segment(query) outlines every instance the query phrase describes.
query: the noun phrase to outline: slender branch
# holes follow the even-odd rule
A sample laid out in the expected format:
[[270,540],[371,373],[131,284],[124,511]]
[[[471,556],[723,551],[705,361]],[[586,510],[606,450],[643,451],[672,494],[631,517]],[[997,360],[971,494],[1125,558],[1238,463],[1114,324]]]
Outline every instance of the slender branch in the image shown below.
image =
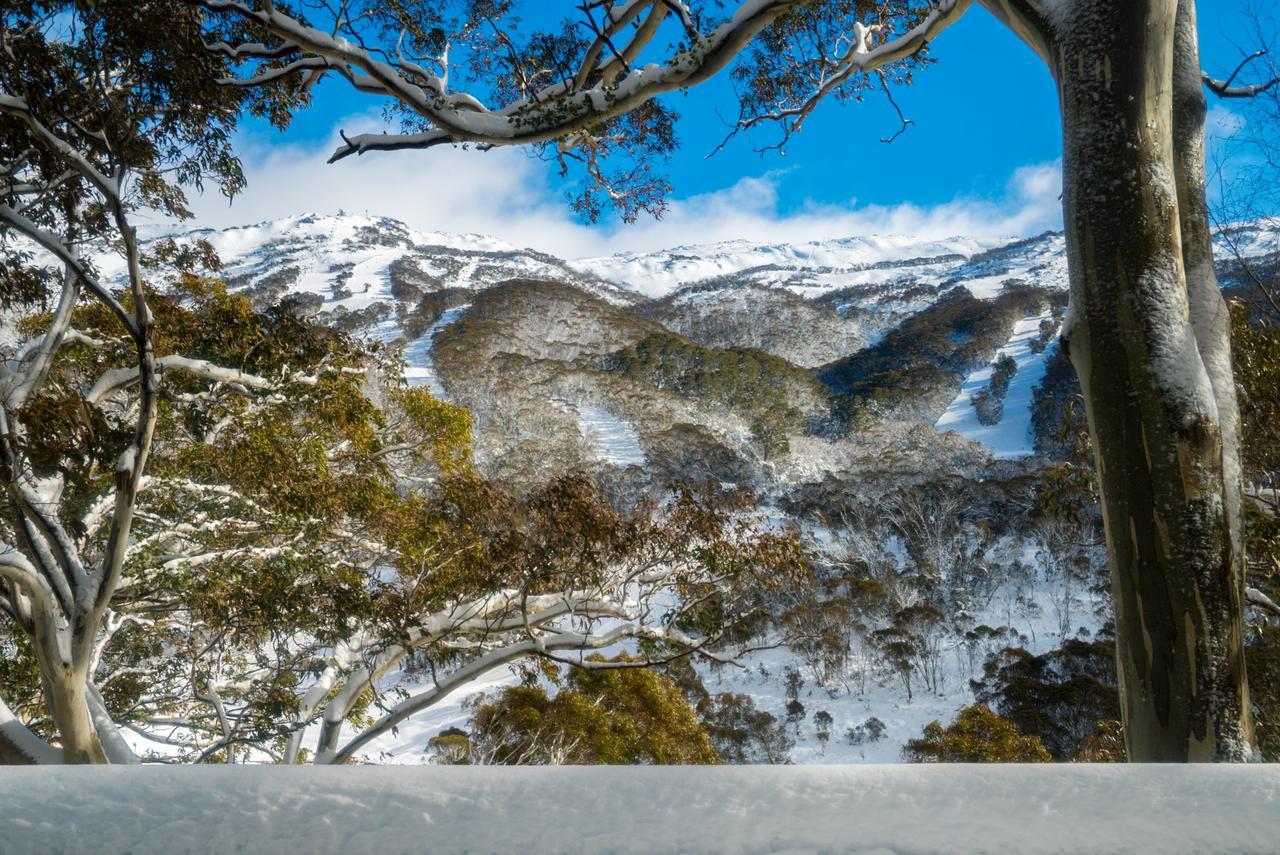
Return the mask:
[[1265,48],[1261,48],[1244,57],[1228,77],[1224,80],[1213,79],[1207,72],[1202,72],[1202,80],[1205,86],[1216,95],[1223,98],[1251,98],[1262,94],[1280,82],[1280,76],[1274,77],[1267,81],[1262,83],[1240,86],[1232,85],[1241,72],[1252,62],[1268,54],[1269,50]]

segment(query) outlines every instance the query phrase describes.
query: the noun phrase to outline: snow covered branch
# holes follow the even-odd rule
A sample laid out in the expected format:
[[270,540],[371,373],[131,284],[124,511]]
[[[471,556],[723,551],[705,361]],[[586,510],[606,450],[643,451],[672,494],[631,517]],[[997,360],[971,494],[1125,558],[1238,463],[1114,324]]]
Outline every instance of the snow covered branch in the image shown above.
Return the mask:
[[1269,49],[1262,48],[1246,56],[1226,79],[1222,80],[1215,79],[1206,72],[1202,73],[1203,84],[1218,97],[1227,98],[1252,98],[1261,95],[1280,83],[1280,75],[1259,83],[1242,85],[1234,85],[1241,72],[1252,62],[1269,54]]
[[[369,151],[429,147],[445,143],[472,142],[498,146],[537,143],[562,139],[632,110],[656,96],[695,85],[719,72],[765,27],[800,4],[798,0],[749,0],[740,4],[726,22],[698,38],[664,63],[629,69],[673,8],[686,26],[693,26],[686,5],[653,0],[635,0],[612,9],[610,19],[579,61],[575,77],[545,86],[498,109],[488,109],[473,95],[449,91],[445,78],[383,60],[351,39],[333,36],[272,7],[257,9],[237,0],[188,0],[212,12],[230,14],[255,25],[287,47],[301,51],[313,64],[292,69],[297,72],[323,67],[323,60],[361,91],[386,93],[434,128],[423,133],[362,135],[346,138],[331,160]],[[599,62],[612,38],[647,11],[628,42]],[[220,52],[253,57],[258,47],[246,45],[239,48],[218,47]],[[896,56],[894,47],[880,50],[866,62],[889,62]],[[956,0],[946,0],[944,6],[957,6]]]

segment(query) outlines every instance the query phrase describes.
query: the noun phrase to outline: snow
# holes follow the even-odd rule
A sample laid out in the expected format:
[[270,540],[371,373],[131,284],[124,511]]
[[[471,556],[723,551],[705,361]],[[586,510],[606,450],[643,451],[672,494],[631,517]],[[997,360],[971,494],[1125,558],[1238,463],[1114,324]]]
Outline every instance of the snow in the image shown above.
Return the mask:
[[[802,720],[785,728],[795,743],[790,759],[799,765],[900,763],[905,742],[920,737],[925,726],[933,721],[952,722],[958,710],[975,702],[971,680],[983,678],[984,654],[971,659],[961,637],[940,627],[939,687],[936,692],[925,688],[918,674],[913,675],[913,693],[909,698],[898,676],[888,671],[864,638],[854,638],[845,672],[822,686],[799,653],[781,647],[757,651],[740,660],[743,667],[698,665],[699,675],[710,693],[730,692],[749,696],[758,708],[784,722],[788,702],[785,669],[797,669],[802,679],[797,698],[805,708]],[[1006,641],[1038,656],[1057,649],[1083,629],[1083,638],[1093,637],[1101,627],[1103,613],[1098,610],[1103,598],[1077,582],[1071,591],[1072,627],[1063,636],[1055,600],[1064,597],[1060,579],[1049,579],[1032,543],[1009,540],[992,559],[1008,564],[1017,558],[1036,572],[1031,579],[1012,579],[996,588],[985,603],[975,604],[971,616],[973,626],[1008,627],[1014,634]],[[846,738],[849,730],[863,724],[872,716],[884,723],[883,738],[854,745]],[[821,710],[832,716],[829,740],[824,744],[817,739],[814,717]],[[895,538],[882,546],[904,566],[908,563],[904,545]]]
[[964,383],[960,392],[936,423],[938,431],[952,431],[988,446],[996,459],[1015,459],[1035,454],[1031,417],[1031,408],[1034,391],[1043,380],[1049,359],[1057,347],[1056,338],[1038,355],[1031,350],[1031,342],[1038,337],[1041,322],[1052,319],[1048,313],[1019,320],[1009,341],[998,350],[995,359],[1005,354],[1014,359],[1018,369],[1006,392],[1001,420],[993,425],[984,425],[979,422],[971,397],[990,382],[995,362],[971,373]]
[[154,855],[219,852],[368,852],[383,855],[426,852],[799,853],[1073,852],[1274,853],[1280,826],[1280,765],[1168,766],[1063,764],[816,767],[445,767],[440,768],[136,767],[10,769],[0,776],[0,851],[13,855],[94,851]]
[[728,241],[698,246],[685,246],[649,253],[620,253],[612,256],[581,259],[571,263],[573,267],[625,285],[650,298],[663,296],[686,284],[757,268],[779,267],[815,271],[864,272],[864,274],[830,286],[837,287],[884,280],[892,275],[884,271],[863,269],[881,263],[959,255],[964,257],[1005,244],[1011,239],[995,240],[955,237],[944,240],[928,240],[904,235],[868,235],[842,239],[793,244],[759,244],[743,240]]
[[648,460],[636,428],[599,403],[552,398],[551,403],[560,410],[573,416],[577,421],[579,431],[591,455],[597,460],[624,468],[630,466],[644,466]]
[[417,386],[426,385],[433,396],[442,400],[447,400],[447,394],[440,380],[432,355],[435,336],[462,317],[470,307],[470,303],[444,311],[421,336],[405,348],[404,357],[406,362],[405,377],[411,385]]
[[580,429],[595,450],[598,459],[621,467],[646,465],[646,457],[638,435],[634,427],[598,404],[578,403],[576,409],[579,415]]
[[[933,721],[951,722],[960,708],[975,703],[970,681],[981,677],[985,654],[971,659],[957,635],[942,629],[939,690],[931,692],[913,676],[914,694],[909,698],[898,676],[887,670],[864,638],[854,638],[847,669],[822,687],[800,654],[783,647],[768,647],[749,653],[734,666],[694,662],[706,689],[713,694],[726,692],[749,696],[757,708],[785,722],[788,702],[785,671],[796,668],[802,679],[797,698],[805,706],[803,719],[785,727],[795,744],[790,753],[793,763],[808,765],[900,763],[905,742],[920,737],[924,726]],[[1057,649],[1083,626],[1085,639],[1095,635],[1102,624],[1104,594],[1091,592],[1077,581],[1072,592],[1072,617],[1068,634],[1062,635],[1055,600],[1063,598],[1061,580],[1048,577],[1032,543],[1008,539],[991,558],[1006,565],[1016,559],[1036,571],[1031,578],[1015,577],[999,586],[985,602],[973,604],[973,626],[1008,627],[1015,633],[1007,641],[1038,655]],[[374,740],[360,758],[365,762],[411,765],[432,763],[428,741],[450,726],[468,730],[470,712],[466,704],[479,692],[489,693],[519,682],[520,676],[505,666],[443,698],[438,704],[400,723],[396,730]],[[385,694],[397,689],[414,693],[430,688],[429,674],[391,675],[382,688]],[[846,737],[848,731],[865,723],[872,716],[884,724],[883,738],[854,745]],[[829,740],[824,745],[817,737],[813,717],[821,710],[833,717]],[[909,561],[904,543],[893,537],[881,547],[904,567]],[[821,529],[811,532],[817,538],[834,536]],[[314,731],[305,744],[314,742]]]

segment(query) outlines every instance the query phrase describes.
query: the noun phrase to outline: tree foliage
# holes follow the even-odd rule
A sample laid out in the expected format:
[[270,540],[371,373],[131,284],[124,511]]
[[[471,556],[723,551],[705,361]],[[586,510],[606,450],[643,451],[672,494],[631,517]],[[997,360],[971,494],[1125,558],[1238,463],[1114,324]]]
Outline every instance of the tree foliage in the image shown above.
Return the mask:
[[[551,696],[539,685],[508,687],[492,698],[482,698],[473,708],[470,737],[471,757],[484,762],[516,765],[554,763],[583,764],[709,764],[722,762],[707,734],[678,687],[670,678],[655,670],[632,668],[605,670],[570,670],[566,681]],[[624,654],[612,660],[617,664],[631,664],[631,657]]]
[[927,725],[921,738],[910,740],[904,748],[904,757],[910,762],[1020,762],[1049,762],[1052,757],[1036,736],[1022,735],[1016,725],[992,712],[984,706],[976,705],[962,708],[953,722],[945,727],[937,720]]
[[976,701],[1011,721],[1022,733],[1035,736],[1056,760],[1072,759],[1098,730],[1100,722],[1117,720],[1120,716],[1115,680],[1114,647],[1111,643],[1068,639],[1060,649],[1036,656],[1021,648],[1007,648],[984,665],[984,679],[972,683]]

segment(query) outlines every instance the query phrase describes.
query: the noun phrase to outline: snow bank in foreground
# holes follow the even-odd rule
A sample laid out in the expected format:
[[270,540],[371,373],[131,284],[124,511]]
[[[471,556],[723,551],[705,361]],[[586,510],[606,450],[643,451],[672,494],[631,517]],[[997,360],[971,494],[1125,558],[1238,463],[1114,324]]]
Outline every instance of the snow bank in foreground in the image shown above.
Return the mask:
[[1067,852],[1274,853],[1280,832],[1280,766],[1058,766],[685,767],[436,768],[51,768],[0,772],[0,853],[51,853],[340,852],[400,853],[497,852],[873,852],[880,853],[987,852],[1030,853]]

